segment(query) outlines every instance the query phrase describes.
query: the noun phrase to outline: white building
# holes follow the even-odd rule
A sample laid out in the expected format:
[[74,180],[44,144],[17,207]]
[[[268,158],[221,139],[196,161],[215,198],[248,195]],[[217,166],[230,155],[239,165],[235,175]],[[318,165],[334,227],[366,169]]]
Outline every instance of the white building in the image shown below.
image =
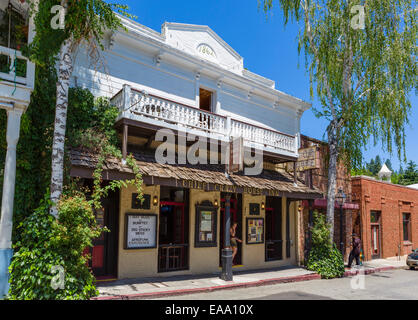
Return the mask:
[[[225,227],[224,205],[226,197],[231,196],[231,217],[238,223],[237,236],[245,241],[238,245],[238,252],[234,261],[239,270],[297,264],[299,232],[297,214],[299,200],[323,197],[318,190],[310,189],[290,174],[278,169],[275,164],[298,160],[300,117],[311,105],[276,89],[273,81],[244,69],[244,59],[208,26],[164,22],[160,33],[130,20],[120,17],[128,32],[122,30],[106,37],[106,51],[101,54],[106,68],[92,68],[84,51],[77,53],[71,85],[87,88],[97,96],[107,96],[120,110],[115,126],[119,132],[124,156],[131,151],[137,160],[144,182],[143,192],[147,199],[143,207],[135,202],[135,187],[124,188],[110,195],[104,202],[104,210],[97,213],[98,221],[106,222],[111,232],[104,240],[95,244],[92,253],[92,266],[96,275],[120,278],[163,275],[168,271],[173,275],[218,272]],[[252,177],[239,174],[225,175],[224,167],[215,165],[186,166],[155,163],[156,133],[159,128],[172,129],[175,133],[183,131],[229,143],[231,137],[243,137],[244,147],[263,151],[264,170],[260,175]],[[71,174],[91,182],[94,155],[73,150]],[[117,160],[110,160],[103,173],[104,180],[124,179],[130,176],[129,168]],[[143,231],[136,230],[130,222],[149,226]],[[143,235],[139,244],[134,241],[136,231]]]
[[[7,131],[6,135],[7,143],[7,151],[4,172],[1,209],[0,232],[0,297],[8,291],[8,272],[7,268],[12,254],[11,244],[13,207],[15,187],[16,165],[16,148],[19,137],[20,125],[20,120],[30,101],[30,95],[34,87],[34,74],[35,68],[34,64],[29,62],[22,54],[20,50],[20,46],[32,41],[34,34],[33,22],[30,21],[28,4],[24,2],[16,0],[0,1],[0,23],[2,32],[0,34],[0,108],[5,109],[7,113]],[[18,24],[24,31],[24,42],[20,44],[16,37]]]

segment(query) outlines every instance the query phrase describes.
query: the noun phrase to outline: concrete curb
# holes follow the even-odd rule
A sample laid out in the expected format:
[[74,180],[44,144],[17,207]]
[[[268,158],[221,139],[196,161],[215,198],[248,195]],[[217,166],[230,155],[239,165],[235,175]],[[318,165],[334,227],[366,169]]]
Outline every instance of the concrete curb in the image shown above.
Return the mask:
[[167,291],[155,292],[132,294],[109,296],[101,296],[90,299],[93,300],[126,300],[135,299],[154,298],[172,296],[189,294],[196,293],[204,293],[216,291],[221,290],[252,287],[268,285],[282,283],[295,282],[306,281],[310,280],[321,279],[320,275],[315,273],[311,274],[277,278],[261,280],[243,283],[238,283],[215,286],[199,288],[185,289]]
[[345,271],[344,276],[345,277],[354,276],[360,273],[361,272],[366,275],[374,273],[392,270],[405,268],[405,266],[388,266],[384,267],[380,267],[365,269],[359,269],[347,271]]
[[[91,300],[123,300],[138,299],[155,298],[190,294],[197,293],[204,293],[230,289],[254,287],[274,284],[305,281],[322,279],[320,275],[315,273],[304,275],[268,279],[242,283],[238,283],[215,286],[199,288],[183,289],[166,291],[130,294],[106,296],[102,296],[91,298]],[[343,277],[355,276],[361,272],[366,275],[379,272],[404,268],[404,266],[397,267],[393,266],[389,266],[385,267],[381,267],[365,269],[360,269],[345,271]]]

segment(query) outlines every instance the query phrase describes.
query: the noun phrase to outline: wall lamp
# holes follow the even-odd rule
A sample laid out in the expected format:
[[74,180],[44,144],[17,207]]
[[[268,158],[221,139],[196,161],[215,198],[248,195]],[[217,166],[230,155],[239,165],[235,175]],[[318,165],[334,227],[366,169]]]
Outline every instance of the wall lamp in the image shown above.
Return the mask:
[[153,198],[153,204],[155,207],[158,203],[158,198],[159,197],[155,196]]
[[216,198],[214,201],[214,206],[218,207],[216,206],[218,206],[218,201]]
[[261,204],[261,209],[264,210],[265,210],[265,204],[263,201]]

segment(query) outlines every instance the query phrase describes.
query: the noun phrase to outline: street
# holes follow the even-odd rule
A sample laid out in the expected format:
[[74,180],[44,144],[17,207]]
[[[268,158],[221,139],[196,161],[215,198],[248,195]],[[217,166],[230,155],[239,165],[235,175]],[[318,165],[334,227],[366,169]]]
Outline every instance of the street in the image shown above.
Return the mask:
[[157,300],[244,300],[248,299],[255,300],[300,300],[313,299],[318,300],[341,299],[377,300],[386,299],[399,299],[414,300],[418,299],[418,270],[399,269],[366,275],[363,279],[350,277],[327,280],[315,280],[300,282],[238,289],[224,290],[212,292],[160,298]]

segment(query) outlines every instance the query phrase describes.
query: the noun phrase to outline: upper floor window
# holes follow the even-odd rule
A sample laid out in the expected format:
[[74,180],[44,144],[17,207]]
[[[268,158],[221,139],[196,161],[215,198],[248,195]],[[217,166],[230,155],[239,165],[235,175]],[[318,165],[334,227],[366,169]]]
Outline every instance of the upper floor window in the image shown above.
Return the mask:
[[212,110],[213,96],[213,92],[210,91],[202,88],[200,88],[199,91],[199,108],[203,110],[211,112]]
[[4,3],[0,4],[0,45],[8,48],[20,50],[23,46],[27,44],[28,38],[28,25],[25,12],[19,1],[10,0],[8,1],[4,1]]
[[403,213],[403,240],[406,241],[411,241],[411,228],[410,213]]

